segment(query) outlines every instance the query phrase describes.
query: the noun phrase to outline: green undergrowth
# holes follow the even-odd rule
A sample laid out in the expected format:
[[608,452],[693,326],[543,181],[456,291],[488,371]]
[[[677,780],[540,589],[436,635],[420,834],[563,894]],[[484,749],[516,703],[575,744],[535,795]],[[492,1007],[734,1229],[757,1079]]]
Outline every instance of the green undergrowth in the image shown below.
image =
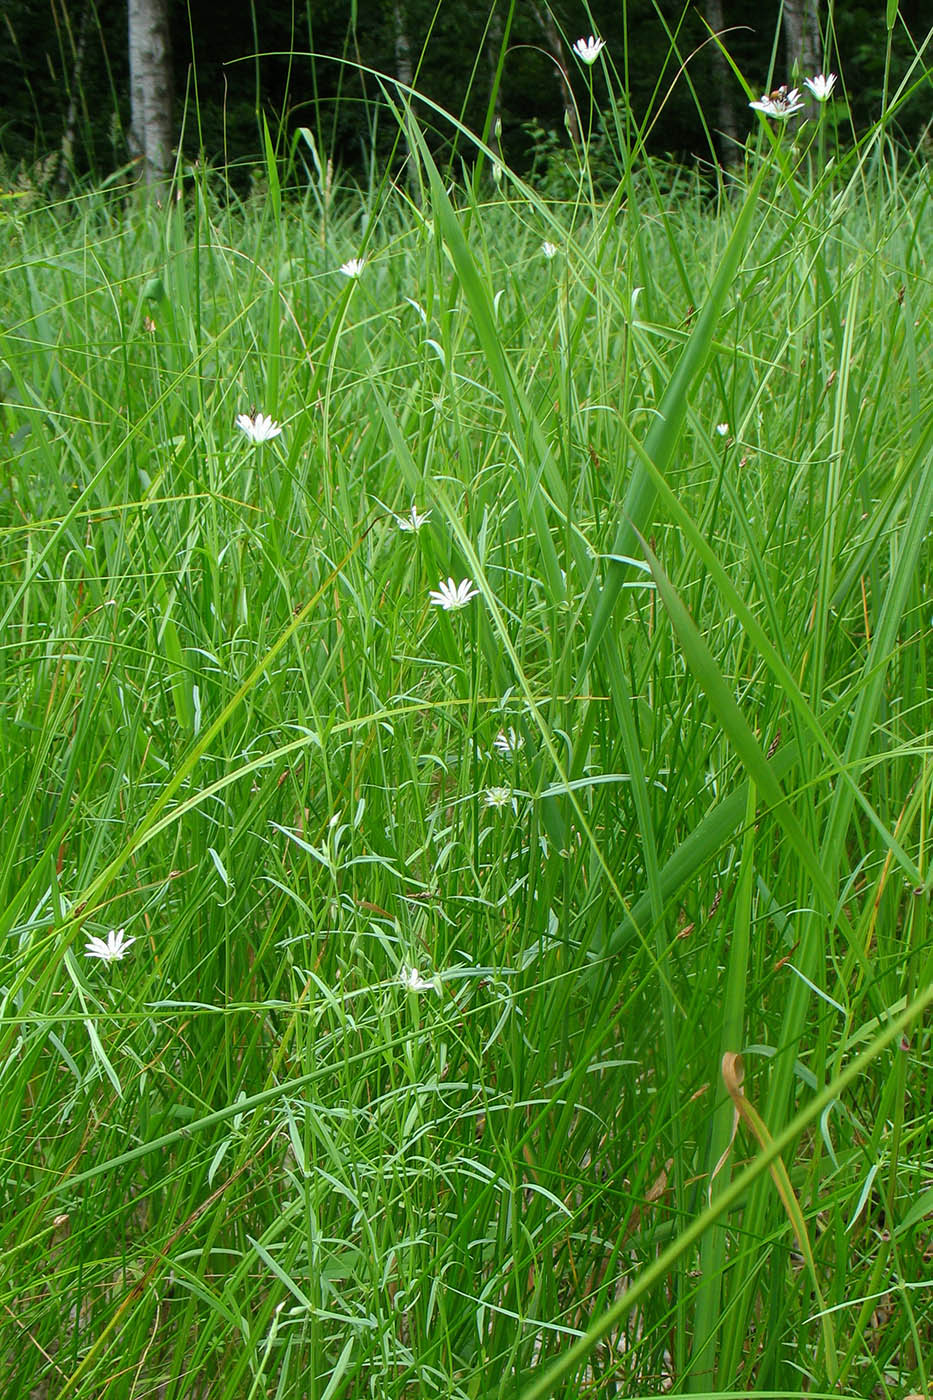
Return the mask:
[[[95,1400],[694,1394],[903,1396],[929,1387],[930,1043],[930,561],[933,455],[929,174],[877,139],[827,168],[806,141],[762,122],[733,176],[716,190],[633,158],[613,199],[548,203],[512,177],[450,183],[409,123],[410,185],[335,193],[305,144],[267,159],[267,191],[242,207],[213,201],[204,178],[145,208],[95,196],[58,210],[3,209],[0,349],[2,1118],[0,1364],[5,1394]],[[120,927],[135,941],[122,961],[86,957],[87,942]],[[255,411],[277,419],[281,435],[254,446],[234,420]],[[428,600],[448,576],[478,591],[450,612]],[[723,1055],[742,1052],[745,1083],[722,1076]]]

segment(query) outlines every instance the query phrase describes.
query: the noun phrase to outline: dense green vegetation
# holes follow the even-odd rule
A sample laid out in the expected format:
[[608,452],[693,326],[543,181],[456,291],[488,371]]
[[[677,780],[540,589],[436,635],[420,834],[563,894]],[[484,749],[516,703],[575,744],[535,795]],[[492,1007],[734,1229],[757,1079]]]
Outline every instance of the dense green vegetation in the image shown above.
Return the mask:
[[[832,162],[829,109],[811,105],[808,123],[781,128],[749,111],[746,162],[714,198],[692,178],[616,143],[621,182],[607,202],[592,197],[585,163],[559,203],[482,163],[470,185],[436,169],[414,123],[405,129],[417,176],[404,194],[378,182],[336,189],[322,154],[301,137],[305,165],[268,149],[263,187],[242,205],[191,179],[180,199],[125,206],[98,194],[57,209],[2,205],[0,706],[2,978],[0,1365],[4,1394],[89,1400],[649,1395],[676,1394],[903,1396],[930,1388],[930,931],[930,549],[933,467],[929,173],[889,145],[886,125]],[[451,611],[429,599],[447,577],[477,592]],[[255,445],[236,417],[264,412],[283,428]],[[118,928],[125,958],[89,957]]]
[[[482,133],[501,45],[506,52],[498,87],[505,153],[511,166],[527,173],[546,139],[565,150],[564,87],[550,43],[558,36],[567,80],[581,103],[588,91],[569,53],[579,34],[600,33],[610,44],[611,79],[594,70],[600,109],[621,94],[653,153],[708,164],[715,151],[722,86],[741,105],[742,91],[708,39],[714,11],[708,0],[595,0],[584,6],[573,0],[496,0],[475,4],[444,0],[266,0],[225,6],[220,23],[215,0],[166,0],[171,23],[180,168],[205,159],[246,194],[261,146],[261,117],[292,131],[305,124],[341,169],[360,175],[374,158],[385,168],[397,133],[385,110],[377,74],[399,79],[407,63],[418,91],[462,117],[472,132]],[[0,128],[0,187],[29,179],[54,191],[57,177],[102,180],[129,161],[129,86],[125,3],[93,4],[88,0],[5,0],[0,49],[4,120]],[[929,0],[899,0],[886,46],[885,6],[869,0],[819,4],[814,7],[825,23],[824,67],[843,71],[845,92],[833,111],[842,141],[867,129],[876,118],[886,85],[899,86],[930,38]],[[792,76],[784,44],[775,40],[784,6],[778,0],[721,0],[724,47],[752,86],[770,87]],[[890,131],[912,147],[928,129],[930,105],[922,88],[902,106]],[[418,112],[435,154],[453,140],[453,128]],[[459,140],[458,158],[472,160],[472,143]],[[63,136],[73,127],[73,146],[64,158]],[[718,141],[718,156],[728,155],[731,145]],[[550,37],[542,18],[554,19]]]

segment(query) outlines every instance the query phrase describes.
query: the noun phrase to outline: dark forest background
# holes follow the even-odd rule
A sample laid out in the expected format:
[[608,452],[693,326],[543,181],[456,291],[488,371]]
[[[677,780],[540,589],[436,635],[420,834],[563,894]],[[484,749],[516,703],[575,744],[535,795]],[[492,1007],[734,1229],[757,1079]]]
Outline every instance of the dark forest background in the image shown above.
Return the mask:
[[[278,133],[306,125],[340,170],[362,177],[369,160],[385,161],[398,134],[384,108],[378,81],[364,67],[404,79],[482,133],[503,33],[509,36],[498,106],[504,156],[522,172],[570,140],[555,53],[561,54],[582,113],[587,115],[591,74],[600,108],[602,61],[584,71],[568,51],[570,42],[593,31],[603,36],[636,124],[654,114],[647,149],[689,163],[730,154],[721,134],[731,109],[740,140],[751,127],[742,85],[708,41],[708,23],[725,25],[724,43],[748,84],[758,92],[791,78],[782,32],[780,0],[627,0],[594,0],[590,6],[559,0],[476,1],[468,0],[253,0],[167,0],[173,53],[174,127],[183,160],[203,159],[226,168],[244,189],[261,148],[262,118]],[[104,0],[4,0],[0,37],[0,157],[7,182],[19,171],[55,170],[57,178],[100,180],[129,162],[129,92],[126,3]],[[884,83],[887,33],[884,3],[846,0],[821,14],[825,67],[840,71],[843,85],[831,110],[844,140],[877,118]],[[922,44],[931,15],[929,0],[901,0],[892,39],[889,89],[894,89]],[[899,109],[897,129],[910,146],[928,138],[929,88],[923,87]],[[422,105],[420,114],[439,145],[452,140],[453,131]]]

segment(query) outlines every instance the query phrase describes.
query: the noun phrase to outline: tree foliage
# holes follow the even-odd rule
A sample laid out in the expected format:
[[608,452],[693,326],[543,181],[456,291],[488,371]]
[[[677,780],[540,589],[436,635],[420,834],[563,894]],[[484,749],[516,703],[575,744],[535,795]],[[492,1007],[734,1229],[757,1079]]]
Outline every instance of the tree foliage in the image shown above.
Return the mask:
[[[384,160],[398,134],[385,111],[379,74],[405,77],[411,68],[417,91],[479,132],[486,118],[498,39],[509,34],[499,104],[505,158],[518,169],[528,170],[543,133],[554,133],[550,143],[567,145],[567,90],[554,53],[554,33],[561,37],[566,70],[577,105],[587,107],[591,75],[598,104],[602,81],[599,65],[583,74],[568,50],[577,35],[596,30],[606,38],[635,121],[653,117],[648,148],[686,160],[710,158],[710,132],[722,128],[724,96],[742,110],[747,99],[739,81],[717,56],[707,22],[721,14],[726,31],[723,43],[751,87],[763,89],[792,75],[788,56],[774,38],[781,12],[780,0],[723,0],[715,6],[678,0],[630,0],[623,19],[617,0],[595,0],[587,7],[570,0],[489,0],[489,5],[465,5],[454,0],[309,0],[300,8],[285,0],[228,6],[219,24],[214,0],[167,0],[175,59],[176,126],[184,159],[201,157],[244,174],[260,150],[262,117],[277,131],[306,124],[338,166],[361,170],[373,156]],[[90,0],[7,0],[0,35],[0,75],[6,100],[0,147],[8,162],[33,164],[62,151],[70,116],[75,135],[67,156],[77,175],[104,176],[128,159],[129,104],[125,4]],[[839,8],[825,54],[826,66],[842,71],[851,119],[856,129],[876,116],[884,72],[886,30],[880,6],[854,3]],[[896,85],[922,41],[924,0],[901,0],[893,41],[891,80]],[[905,105],[901,128],[907,141],[916,141],[928,113],[921,98]],[[422,103],[418,111],[439,146],[454,139],[451,125]]]

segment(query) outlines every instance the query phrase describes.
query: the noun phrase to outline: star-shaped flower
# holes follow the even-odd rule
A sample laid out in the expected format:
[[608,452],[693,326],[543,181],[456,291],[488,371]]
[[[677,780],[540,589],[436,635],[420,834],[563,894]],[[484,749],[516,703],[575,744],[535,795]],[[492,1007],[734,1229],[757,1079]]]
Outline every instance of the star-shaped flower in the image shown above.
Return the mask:
[[433,991],[440,995],[440,990],[435,979],[424,978],[418,968],[403,966],[399,973],[399,981],[405,989],[412,992]]
[[776,119],[783,120],[803,108],[804,104],[801,98],[799,90],[795,88],[788,89],[787,85],[783,85],[769,94],[763,94],[760,100],[750,102],[750,107]]
[[431,512],[419,513],[413,501],[410,514],[404,517],[395,517],[398,528],[404,532],[412,532],[417,533],[430,518]]
[[507,729],[500,730],[494,740],[494,746],[498,752],[506,756],[513,755],[520,751],[524,744],[524,738],[511,726]]
[[502,808],[508,806],[512,800],[512,791],[509,787],[495,786],[485,790],[484,797],[485,806],[492,808]]
[[136,941],[135,937],[126,937],[124,928],[117,930],[110,930],[106,938],[91,937],[85,948],[85,956],[96,958],[108,963],[114,961],[122,960],[126,955],[131,945]]
[[353,279],[359,278],[363,270],[365,263],[363,259],[351,258],[339,267],[339,272],[348,278]]
[[605,44],[604,40],[591,35],[587,38],[580,38],[573,45],[573,50],[585,65],[590,66],[594,64]]
[[722,422],[717,424],[715,430],[718,435],[724,437],[729,433],[729,426],[728,422]]
[[833,72],[826,76],[821,73],[812,78],[806,78],[804,82],[816,100],[822,103],[829,99],[836,81],[836,76]]
[[282,427],[270,417],[261,413],[252,412],[248,414],[239,414],[236,419],[237,424],[247,436],[252,443],[259,444],[276,437],[282,432]]
[[451,576],[446,582],[442,580],[439,584],[437,589],[429,591],[429,600],[432,605],[440,607],[446,611],[458,610],[466,606],[471,599],[480,592],[469,579],[464,579],[457,585]]
[[555,257],[558,251],[557,245],[552,242],[545,240],[541,246],[541,251],[546,259],[550,260]]

